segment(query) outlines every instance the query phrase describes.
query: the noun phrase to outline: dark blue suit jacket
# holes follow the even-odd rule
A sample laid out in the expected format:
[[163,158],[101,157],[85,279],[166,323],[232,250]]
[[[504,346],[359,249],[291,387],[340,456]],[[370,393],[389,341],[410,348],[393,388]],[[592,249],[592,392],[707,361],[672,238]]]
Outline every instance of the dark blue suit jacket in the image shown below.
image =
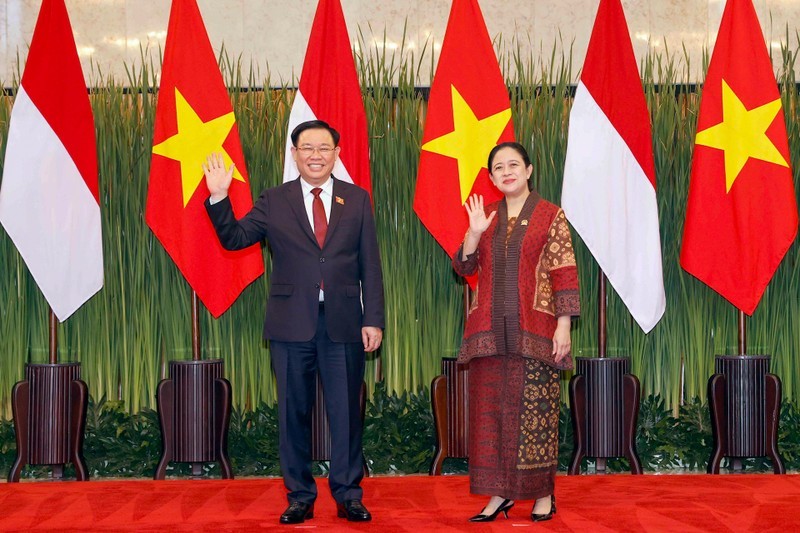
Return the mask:
[[319,283],[324,279],[325,315],[328,334],[333,342],[362,342],[361,326],[385,327],[384,300],[381,265],[372,209],[368,193],[359,187],[334,178],[331,210],[325,243],[322,248],[318,245],[304,207],[301,184],[299,179],[265,190],[249,213],[239,220],[235,218],[228,198],[211,206],[206,200],[206,208],[223,247],[230,250],[243,249],[266,238],[271,251],[272,267],[264,331],[264,339],[288,342],[307,342],[314,336],[318,317]]

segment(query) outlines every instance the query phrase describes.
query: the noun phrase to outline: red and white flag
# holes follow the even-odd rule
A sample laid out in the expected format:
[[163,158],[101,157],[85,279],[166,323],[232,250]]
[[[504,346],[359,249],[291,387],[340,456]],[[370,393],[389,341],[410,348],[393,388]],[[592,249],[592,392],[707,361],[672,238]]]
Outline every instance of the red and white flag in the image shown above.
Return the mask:
[[16,246],[53,311],[60,321],[64,321],[103,286],[103,262],[96,147],[93,116],[64,0],[43,0],[24,71],[11,114],[0,197],[0,221]]
[[340,146],[341,151],[332,173],[337,178],[360,186],[372,196],[369,160],[367,121],[347,29],[339,0],[320,0],[312,26],[298,90],[295,96],[289,118],[284,171],[284,182],[296,179],[300,175],[291,153],[292,144],[288,134],[300,123],[311,120],[323,120],[341,134]]
[[649,332],[664,314],[666,305],[663,277],[650,120],[623,11],[620,0],[601,0],[570,116],[568,141],[561,202],[567,217],[583,240],[636,321],[645,332]]

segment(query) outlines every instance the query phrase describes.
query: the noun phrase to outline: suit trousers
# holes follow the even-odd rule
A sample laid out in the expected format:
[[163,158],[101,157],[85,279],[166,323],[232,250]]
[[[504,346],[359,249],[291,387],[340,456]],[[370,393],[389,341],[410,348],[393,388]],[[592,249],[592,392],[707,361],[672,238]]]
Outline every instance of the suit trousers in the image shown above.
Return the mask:
[[315,337],[306,342],[290,342],[270,341],[272,364],[275,373],[278,391],[279,427],[279,451],[281,468],[290,501],[313,503],[317,495],[316,484],[311,473],[311,412],[316,396],[316,376],[319,371],[331,434],[331,452],[329,484],[334,499],[338,502],[362,498],[361,480],[363,475],[362,426],[360,403],[360,393],[365,371],[365,357],[362,343],[337,343],[330,340],[325,323],[324,307],[321,303]]

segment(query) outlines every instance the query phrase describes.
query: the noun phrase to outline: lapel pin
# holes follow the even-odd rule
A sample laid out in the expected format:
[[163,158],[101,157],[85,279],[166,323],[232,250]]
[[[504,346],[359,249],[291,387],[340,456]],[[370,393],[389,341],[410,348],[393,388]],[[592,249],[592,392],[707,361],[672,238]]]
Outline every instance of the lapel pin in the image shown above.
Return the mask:
[[528,221],[529,220],[525,219],[520,222],[520,223],[522,226],[526,226],[528,225]]
[[344,205],[344,203],[345,203],[343,198],[339,196],[336,196],[335,199],[338,204]]

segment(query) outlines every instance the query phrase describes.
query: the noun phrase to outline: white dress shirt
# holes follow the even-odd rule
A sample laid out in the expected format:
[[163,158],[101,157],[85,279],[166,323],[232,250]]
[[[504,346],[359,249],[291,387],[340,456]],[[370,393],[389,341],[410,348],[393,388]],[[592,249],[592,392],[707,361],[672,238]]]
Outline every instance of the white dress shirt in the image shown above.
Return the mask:
[[[311,191],[317,187],[307,183],[302,177],[300,180],[303,196],[304,204],[307,216],[312,229],[314,231],[313,209],[312,204],[314,197]],[[329,177],[323,185],[319,186],[322,190],[320,197],[323,203],[325,210],[326,218],[329,222],[331,209],[333,184],[333,180]]]

